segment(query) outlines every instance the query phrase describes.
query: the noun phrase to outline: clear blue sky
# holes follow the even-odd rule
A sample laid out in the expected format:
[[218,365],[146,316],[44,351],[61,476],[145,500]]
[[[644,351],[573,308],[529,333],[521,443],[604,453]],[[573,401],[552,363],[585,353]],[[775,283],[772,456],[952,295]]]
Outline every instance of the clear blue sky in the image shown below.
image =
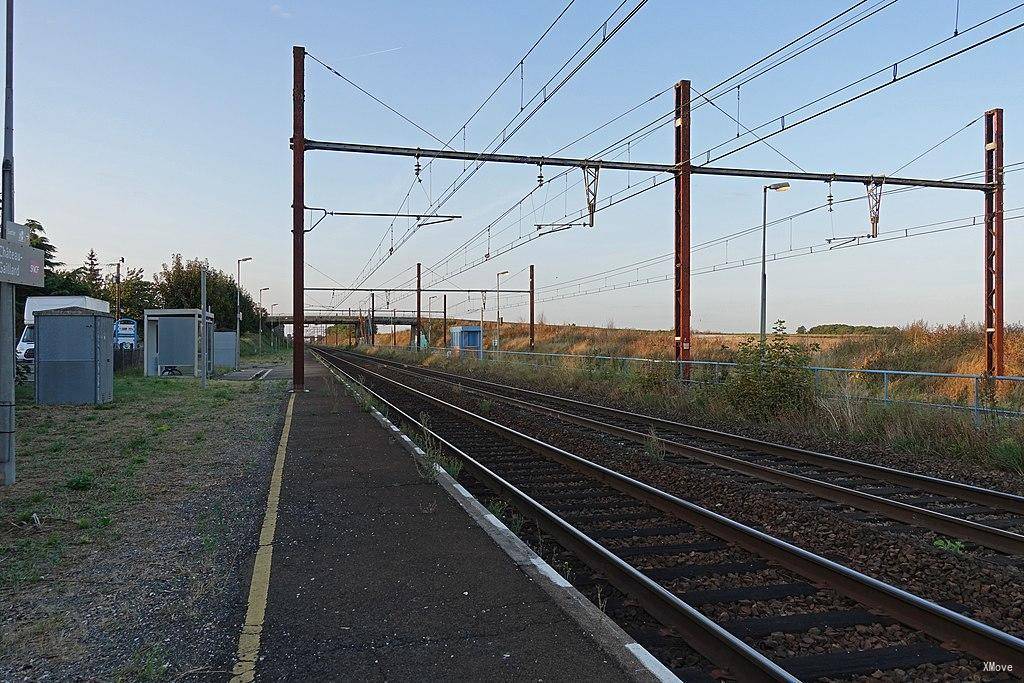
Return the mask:
[[[290,172],[291,45],[299,43],[433,132],[447,140],[553,19],[563,2],[155,2],[112,3],[37,0],[18,3],[16,23],[16,215],[41,220],[67,263],[78,264],[92,247],[106,263],[122,256],[151,275],[173,252],[206,257],[215,266],[232,272],[238,256],[254,257],[242,270],[246,288],[271,287],[264,301],[290,312]],[[683,77],[705,89],[850,4],[833,2],[699,3],[652,0],[503,150],[546,155]],[[806,170],[889,173],[993,106],[1006,108],[1006,163],[1024,160],[1023,30],[775,138],[771,142]],[[974,321],[981,317],[982,232],[980,227],[770,263],[769,315],[797,325],[838,321],[875,324]],[[955,0],[900,0],[894,6],[741,89],[740,120],[757,124],[953,33]],[[516,272],[534,262],[540,287],[672,250],[672,192],[669,184],[598,214],[597,226],[545,237],[457,278],[461,286],[490,286],[498,269]],[[493,219],[536,184],[536,168],[486,166],[443,209],[466,217],[459,222],[423,228],[367,284],[379,284],[419,261],[430,264]],[[311,61],[307,62],[307,137],[386,144],[433,146],[437,144]],[[412,179],[412,159],[310,153],[307,165],[307,203],[341,210],[395,211]],[[667,327],[672,324],[670,282],[540,305],[548,321]],[[759,271],[755,266],[694,277],[693,322],[698,329],[749,330],[757,327]],[[695,244],[760,223],[762,181],[695,177],[693,211]],[[307,262],[337,280],[349,284],[365,263],[388,221],[330,218],[307,237]],[[604,0],[578,0],[524,67],[526,93],[536,89],[618,3]],[[979,214],[983,205],[977,193],[922,190],[882,199],[882,231]],[[861,200],[772,228],[769,249],[783,249],[867,230],[867,206]],[[978,123],[902,172],[906,176],[945,177],[982,168],[982,130]],[[482,148],[519,107],[519,77],[469,126],[467,148]],[[1007,321],[1024,319],[1021,220],[1007,225]],[[668,94],[564,153],[585,156],[672,108]],[[694,114],[693,148],[698,151],[736,135],[733,121],[706,106]],[[769,216],[779,216],[821,204],[828,190],[820,183],[795,183],[790,193],[770,195]],[[672,161],[671,128],[667,126],[629,150],[632,160]],[[528,203],[523,230],[583,206],[583,190],[578,187],[534,217]],[[718,162],[735,166],[792,168],[762,144]],[[960,28],[1012,6],[1012,1],[961,0]],[[937,57],[1024,18],[1024,9],[933,52]],[[449,161],[423,183],[436,194],[463,166]],[[758,254],[759,236],[730,241],[729,260]],[[625,174],[606,172],[599,191],[604,197],[626,186]],[[721,245],[695,255],[695,268],[725,260],[726,248]],[[1008,176],[1007,208],[1024,205],[1017,173]],[[665,263],[608,283],[671,272]],[[310,268],[306,284],[331,286],[331,280]],[[836,186],[836,198],[862,193],[860,186]],[[735,116],[734,93],[718,101]],[[425,206],[424,192],[416,189],[414,211]],[[506,320],[524,315],[523,308],[507,310]],[[507,286],[525,286],[522,273]]]

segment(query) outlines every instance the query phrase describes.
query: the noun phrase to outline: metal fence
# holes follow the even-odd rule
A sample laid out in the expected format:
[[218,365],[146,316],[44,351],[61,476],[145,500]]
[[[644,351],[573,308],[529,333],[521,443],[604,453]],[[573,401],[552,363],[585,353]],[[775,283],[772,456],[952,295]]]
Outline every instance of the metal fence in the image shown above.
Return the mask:
[[[818,366],[807,366],[801,369],[812,374],[815,389],[821,394],[881,403],[915,405],[930,408],[972,412],[975,416],[992,415],[1024,417],[1024,376],[997,376],[884,369],[865,369]],[[723,382],[739,367],[737,363],[718,361],[679,361],[664,359],[559,353],[484,350],[483,362],[507,362],[549,368],[568,368],[586,372],[652,376],[694,384],[714,384]],[[415,349],[404,347],[403,351],[417,351],[422,354],[450,354],[450,350],[441,348]]]

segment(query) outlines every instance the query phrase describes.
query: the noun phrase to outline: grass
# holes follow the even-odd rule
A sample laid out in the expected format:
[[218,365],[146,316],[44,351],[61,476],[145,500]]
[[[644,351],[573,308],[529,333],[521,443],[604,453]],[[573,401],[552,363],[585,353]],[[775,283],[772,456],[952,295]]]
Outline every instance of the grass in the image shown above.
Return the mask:
[[272,346],[270,335],[265,333],[263,337],[262,350],[260,349],[258,336],[254,334],[242,334],[240,347],[241,365],[271,365],[287,363],[292,360],[292,347],[278,339],[276,346]]
[[503,517],[508,508],[508,503],[500,498],[491,498],[488,502],[486,506],[489,512],[499,519]]
[[220,498],[265,462],[285,383],[211,381],[206,391],[192,378],[147,378],[134,374],[114,378],[114,402],[101,406],[36,406],[29,392],[19,393],[17,409],[18,480],[14,486],[0,489],[0,602],[8,617],[0,631],[0,672],[20,671],[21,662],[35,661],[32,677],[62,679],[71,671],[91,680],[154,681],[171,679],[207,652],[205,644],[194,650],[167,644],[183,637],[201,644],[208,634],[191,630],[211,605],[231,600],[223,595],[241,550],[227,541],[241,512]]
[[962,540],[940,538],[933,541],[933,545],[938,548],[944,550],[957,554],[964,554],[965,548]]
[[205,551],[212,554],[221,545],[221,541],[226,528],[225,516],[222,507],[219,503],[214,503],[210,510],[199,517],[196,523],[196,530]]
[[508,502],[500,498],[494,497],[488,501],[486,507],[489,512],[502,521],[509,530],[514,534],[518,536],[526,520],[523,516],[510,507]]
[[439,466],[447,472],[452,478],[458,478],[463,468],[462,460],[454,455],[446,453],[437,439],[429,430],[429,414],[421,413],[419,417],[420,424],[416,426],[404,422],[400,425],[399,429],[425,453],[421,458],[416,459],[417,467],[421,475],[428,479],[433,479],[435,475],[435,465]]
[[644,448],[646,456],[651,460],[657,462],[665,461],[666,453],[664,445],[657,435],[653,427],[651,427],[648,435],[645,441]]
[[1015,472],[1020,475],[1024,475],[1024,443],[1018,440],[1007,438],[996,443],[992,448],[992,459],[1000,468]]
[[119,375],[114,382],[115,402],[101,406],[37,406],[24,400],[18,404],[18,484],[0,491],[0,592],[37,581],[60,568],[89,548],[96,550],[116,541],[121,531],[121,519],[146,497],[145,489],[169,462],[185,468],[191,459],[199,456],[210,422],[215,423],[226,406],[261,388],[254,384],[211,382],[205,393],[196,381],[185,378],[163,379]]
[[143,648],[137,652],[118,678],[119,681],[131,681],[146,682],[161,681],[166,679],[169,667],[169,659],[167,650],[162,645],[158,644]]
[[[811,365],[860,369],[883,369],[981,375],[985,368],[984,333],[980,325],[963,322],[953,325],[931,325],[921,320],[901,327],[876,328],[873,333],[832,334],[792,334],[788,341],[807,349]],[[610,356],[667,360],[673,357],[672,331],[617,328],[612,324],[600,327],[540,323],[535,328],[536,351],[546,353]],[[904,377],[892,381],[889,388],[891,397],[910,400],[940,397],[969,403],[973,400],[974,384],[972,380]],[[735,362],[744,341],[754,335],[696,332],[693,339],[692,356],[698,360]],[[1006,375],[1024,375],[1024,327],[1011,325],[1005,330]],[[527,323],[503,323],[501,337],[503,351],[529,351],[529,329]],[[1024,383],[999,382],[993,397],[1004,405],[1024,409]],[[882,396],[882,381],[876,376],[856,375],[849,379],[850,388],[877,398]],[[431,321],[423,326],[431,332],[431,339],[441,339],[441,321]],[[395,344],[400,348],[408,343],[408,331],[397,333]],[[379,334],[378,343],[384,347],[392,344],[390,334]],[[493,322],[484,326],[488,345],[493,332]],[[449,325],[476,324],[480,322],[449,320]],[[575,361],[582,366],[587,361]]]

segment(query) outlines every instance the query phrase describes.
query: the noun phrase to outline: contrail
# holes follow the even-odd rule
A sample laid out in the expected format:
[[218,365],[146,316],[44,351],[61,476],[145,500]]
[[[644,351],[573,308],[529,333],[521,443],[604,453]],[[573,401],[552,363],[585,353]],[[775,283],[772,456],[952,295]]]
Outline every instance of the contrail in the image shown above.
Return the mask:
[[372,52],[353,56],[346,58],[347,59],[353,59],[371,56],[387,53],[403,49],[403,46],[396,47]]

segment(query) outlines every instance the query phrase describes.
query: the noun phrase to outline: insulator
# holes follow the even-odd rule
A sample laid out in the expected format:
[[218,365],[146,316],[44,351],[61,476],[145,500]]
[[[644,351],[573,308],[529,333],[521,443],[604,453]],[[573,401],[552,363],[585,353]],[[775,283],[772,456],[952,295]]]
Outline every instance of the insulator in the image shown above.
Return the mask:
[[538,185],[541,186],[544,184],[543,170],[542,167],[539,167],[538,178],[537,176],[538,181]]

